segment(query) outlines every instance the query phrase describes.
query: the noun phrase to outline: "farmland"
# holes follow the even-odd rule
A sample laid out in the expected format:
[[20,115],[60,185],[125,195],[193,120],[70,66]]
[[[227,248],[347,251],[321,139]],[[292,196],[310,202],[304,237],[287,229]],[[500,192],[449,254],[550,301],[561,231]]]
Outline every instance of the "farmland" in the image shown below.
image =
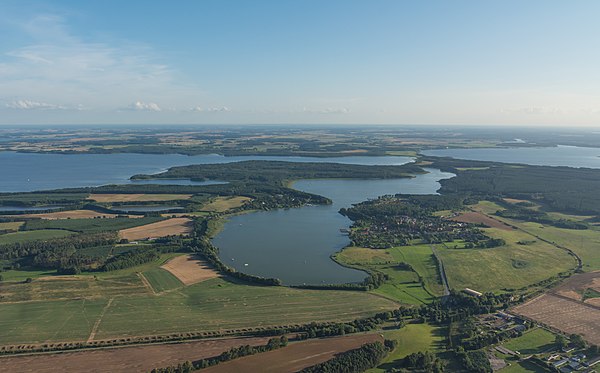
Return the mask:
[[228,362],[204,370],[210,373],[243,372],[259,372],[288,373],[297,372],[303,368],[315,365],[331,359],[336,354],[352,349],[357,348],[366,343],[377,341],[381,341],[381,337],[376,334],[361,334],[347,336],[305,341],[290,344],[286,347],[280,349],[242,358]]
[[47,230],[25,231],[21,231],[12,233],[8,233],[0,235],[0,244],[10,244],[28,241],[43,240],[55,238],[60,238],[69,236],[74,234],[74,232],[63,230],[57,230],[49,229]]
[[220,275],[213,269],[208,266],[205,261],[202,260],[193,255],[183,255],[172,259],[161,267],[163,269],[169,272],[179,279],[184,285],[190,285],[210,279]]
[[600,288],[599,283],[600,273],[596,272],[575,275],[565,282],[547,293],[513,308],[514,312],[567,333],[581,334],[592,343],[600,344],[600,326],[597,322],[600,318],[600,308],[593,304],[593,300],[598,298],[585,299],[584,294],[590,289],[596,291]]
[[[77,219],[108,218],[115,218],[120,215],[108,213],[103,213],[90,210],[68,210],[66,211],[62,211],[46,213],[28,214],[19,215],[19,217],[25,218],[54,219]],[[137,217],[136,215],[131,217]]]
[[180,281],[173,275],[169,272],[161,268],[156,268],[148,271],[143,272],[142,275],[147,281],[150,285],[155,293],[159,293],[167,291],[176,289],[182,286],[184,284]]
[[[336,260],[345,265],[367,270],[381,272],[389,276],[389,280],[372,292],[391,299],[410,304],[424,304],[433,300],[436,295],[440,295],[442,291],[436,265],[432,257],[433,254],[429,245],[416,245],[408,247],[397,247],[385,250],[353,247],[346,248],[335,256]],[[411,265],[412,270],[398,267],[401,262]]]
[[191,226],[191,220],[187,218],[173,218],[153,223],[125,229],[119,231],[119,236],[124,239],[131,240],[129,241],[161,237],[173,235],[185,235],[190,233],[192,229]]
[[510,289],[517,289],[528,286],[574,268],[576,264],[575,260],[564,251],[542,241],[536,241],[526,245],[521,245],[516,242],[531,240],[531,236],[517,230],[508,230],[492,228],[483,229],[490,236],[505,239],[506,245],[499,247],[480,250],[453,248],[452,244],[445,245],[438,245],[438,252],[444,264],[450,287],[457,289],[471,288],[480,291],[506,291]]
[[[0,303],[0,344],[74,340],[86,340],[102,310],[110,298],[114,298],[98,326],[95,338],[101,339],[195,331],[207,331],[302,323],[317,321],[345,321],[369,315],[384,310],[394,309],[398,305],[382,298],[358,292],[301,290],[282,287],[268,287],[239,284],[218,278],[209,280],[158,296],[151,294],[135,274],[112,278],[107,275],[100,281],[102,287],[88,290],[91,280],[35,281],[31,284],[24,284],[18,290],[33,294],[50,289],[54,293],[39,297],[71,298],[62,300],[21,301],[14,303]],[[28,299],[36,299],[34,295],[30,295]],[[69,328],[62,327],[68,322]]]
[[218,355],[232,347],[244,345],[264,345],[267,341],[268,337],[254,337],[252,338],[231,338],[196,341],[184,343],[141,346],[123,348],[76,352],[58,354],[11,357],[4,357],[0,359],[0,371],[9,371],[16,372],[25,365],[31,371],[38,373],[52,373],[56,371],[56,367],[60,366],[63,373],[78,373],[83,371],[92,372],[99,366],[108,371],[115,373],[127,373],[135,371],[148,372],[154,368],[159,367],[174,365],[187,360],[192,361],[196,359],[206,358]]
[[251,200],[251,198],[240,196],[233,196],[231,197],[217,197],[207,204],[202,207],[202,211],[217,212],[223,212],[227,211],[231,209],[240,207]]

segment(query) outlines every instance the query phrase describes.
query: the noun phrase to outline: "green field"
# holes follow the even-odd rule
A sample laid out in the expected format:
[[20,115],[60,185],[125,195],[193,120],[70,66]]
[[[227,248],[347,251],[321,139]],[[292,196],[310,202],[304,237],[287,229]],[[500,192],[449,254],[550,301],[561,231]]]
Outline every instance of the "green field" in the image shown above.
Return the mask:
[[[580,256],[583,262],[583,269],[587,271],[600,270],[600,244],[600,228],[593,226],[586,230],[577,230],[561,228],[532,222],[525,222],[494,216],[495,219],[506,222],[519,228],[529,233],[573,250],[576,254]],[[476,209],[487,214],[493,214],[495,211],[503,209],[498,205],[488,201],[483,201],[476,204]],[[589,216],[580,216],[555,213],[548,213],[553,217],[577,221],[583,220]]]
[[109,298],[115,298],[99,323],[96,339],[155,334],[163,334],[193,331],[210,331],[222,329],[237,329],[262,326],[304,323],[315,321],[345,321],[396,308],[397,304],[379,297],[360,292],[303,290],[279,287],[253,286],[233,283],[223,279],[214,279],[183,288],[177,291],[153,295],[149,291],[133,273],[126,277],[109,278],[97,280],[35,281],[31,284],[19,284],[30,288],[18,288],[19,292],[26,292],[32,297],[40,292],[48,292],[57,297],[72,297],[68,300],[0,303],[0,344],[87,339],[102,307],[107,303]]
[[[576,263],[574,259],[564,251],[544,242],[538,240],[528,245],[517,245],[517,241],[530,240],[534,238],[518,230],[503,230],[495,228],[486,228],[484,233],[495,238],[501,238],[506,241],[506,245],[488,249],[462,249],[446,248],[441,245],[437,246],[438,252],[444,264],[450,287],[456,289],[471,288],[481,292],[489,291],[496,292],[508,289],[519,289],[551,277],[575,267]],[[453,247],[450,243],[447,247]]]
[[544,329],[538,327],[526,332],[520,337],[508,341],[503,346],[513,351],[518,351],[522,354],[536,354],[548,350],[554,346],[555,335]]
[[47,229],[49,230],[26,231],[22,231],[0,235],[0,245],[5,244],[10,244],[28,241],[41,240],[66,237],[75,233],[71,231]]
[[421,351],[439,352],[444,350],[445,345],[446,333],[445,328],[437,327],[427,324],[408,324],[403,328],[396,330],[386,331],[383,333],[385,338],[395,340],[398,342],[396,349],[389,354],[378,368],[368,370],[368,373],[383,372],[392,367],[392,362],[403,359],[407,355]]
[[159,268],[155,268],[148,271],[142,273],[156,293],[164,292],[164,291],[176,289],[184,285],[174,276],[169,272],[163,269]]
[[[397,247],[389,249],[374,249],[354,247],[348,247],[335,255],[336,260],[343,264],[358,268],[385,273],[391,279],[372,292],[406,304],[422,304],[429,303],[442,293],[442,288],[440,284],[436,266],[432,258],[432,252],[429,245],[415,245],[404,247]],[[409,263],[415,271],[399,269],[398,263]],[[419,280],[419,275],[422,279],[423,285]]]
[[165,219],[161,217],[152,217],[130,218],[116,217],[118,218],[74,219],[58,219],[54,220],[40,219],[31,220],[26,223],[24,229],[29,230],[54,229],[61,229],[78,232],[93,233],[105,231],[116,231],[152,223]]

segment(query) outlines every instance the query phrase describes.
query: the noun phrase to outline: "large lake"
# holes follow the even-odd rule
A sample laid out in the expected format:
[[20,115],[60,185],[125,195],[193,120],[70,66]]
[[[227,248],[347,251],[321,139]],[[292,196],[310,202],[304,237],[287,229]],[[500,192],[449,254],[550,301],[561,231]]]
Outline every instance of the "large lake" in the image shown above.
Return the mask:
[[445,157],[451,157],[459,159],[491,161],[509,163],[518,163],[534,165],[559,166],[600,168],[600,148],[593,148],[570,146],[558,146],[556,147],[533,147],[497,148],[445,149],[427,150],[421,152],[425,155]]
[[338,251],[350,243],[348,237],[340,232],[340,229],[350,227],[351,221],[338,213],[340,208],[383,195],[400,193],[413,194],[434,194],[440,187],[438,181],[455,175],[428,168],[429,173],[410,179],[374,180],[303,180],[295,183],[294,188],[307,192],[325,196],[333,199],[333,204],[326,206],[309,206],[293,209],[256,212],[232,217],[228,220],[223,229],[213,240],[213,244],[219,248],[220,256],[224,263],[243,272],[264,277],[273,277],[281,279],[286,285],[361,282],[366,276],[364,272],[343,267],[331,260],[330,255]]
[[[135,174],[151,174],[161,172],[171,167],[195,164],[214,164],[250,160],[272,160],[296,162],[326,162],[350,164],[377,165],[401,165],[413,160],[408,157],[382,156],[383,157],[354,156],[334,158],[297,157],[275,156],[246,156],[226,157],[214,154],[191,156],[175,154],[158,155],[154,154],[68,154],[0,152],[0,192],[35,191],[74,187],[86,187],[110,184],[122,184],[132,182],[128,179]],[[202,184],[180,181],[176,182],[162,181],[160,183],[181,184]]]

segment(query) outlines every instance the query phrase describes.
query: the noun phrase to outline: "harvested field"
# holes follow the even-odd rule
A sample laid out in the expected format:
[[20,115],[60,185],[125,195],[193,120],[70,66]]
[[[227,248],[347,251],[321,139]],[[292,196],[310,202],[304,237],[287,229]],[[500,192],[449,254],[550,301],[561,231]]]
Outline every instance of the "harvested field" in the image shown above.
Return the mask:
[[184,200],[191,198],[191,195],[187,194],[91,194],[88,198],[89,200],[93,200],[97,202],[102,202],[106,203],[115,202],[146,202],[161,201]]
[[512,309],[513,313],[517,314],[547,325],[568,334],[580,334],[589,342],[593,344],[600,344],[600,308],[562,296],[554,294],[544,294]]
[[252,199],[248,197],[238,196],[232,197],[218,197],[209,203],[202,207],[202,211],[220,212],[224,212],[230,209],[241,207],[245,203]]
[[218,273],[208,266],[205,261],[199,259],[193,255],[185,255],[174,258],[161,267],[162,268],[168,271],[180,280],[184,284],[187,286],[213,278],[218,277]]
[[[572,277],[566,282],[553,290],[553,293],[573,299],[577,301],[584,301],[584,294],[589,289],[600,293],[600,271],[579,274]],[[591,298],[584,302],[597,305],[600,298]]]
[[173,218],[158,222],[126,229],[119,231],[119,238],[126,239],[132,241],[163,237],[171,235],[186,235],[192,232],[192,221],[187,218]]
[[455,221],[467,223],[482,224],[492,228],[496,228],[506,230],[512,230],[513,228],[501,222],[491,218],[481,213],[471,211],[463,213],[458,216],[450,219]]
[[305,368],[311,366],[324,362],[332,358],[336,354],[360,347],[364,344],[377,341],[381,341],[384,339],[378,334],[362,334],[358,335],[351,335],[340,337],[336,337],[292,343],[285,348],[241,358],[224,363],[205,369],[206,372],[213,373],[254,372],[296,372]]
[[47,373],[56,372],[58,366],[61,372],[148,372],[154,368],[175,365],[181,362],[197,360],[218,355],[231,348],[246,345],[264,345],[269,340],[268,336],[258,338],[241,338],[221,339],[197,341],[177,344],[171,344],[140,346],[56,354],[45,354],[26,356],[0,357],[0,371],[11,372],[26,372]]
[[530,202],[531,201],[521,199],[507,198],[503,198],[504,201],[509,203],[514,204],[526,202]]

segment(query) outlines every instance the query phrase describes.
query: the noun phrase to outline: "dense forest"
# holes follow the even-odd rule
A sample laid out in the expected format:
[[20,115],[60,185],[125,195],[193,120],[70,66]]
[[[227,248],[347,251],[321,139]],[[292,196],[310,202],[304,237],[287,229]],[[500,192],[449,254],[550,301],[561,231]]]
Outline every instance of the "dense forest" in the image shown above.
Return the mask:
[[500,196],[533,200],[555,210],[583,214],[600,215],[600,194],[592,192],[600,189],[600,170],[583,168],[557,167],[506,164],[490,162],[460,160],[449,158],[425,157],[425,161],[432,162],[431,167],[439,168],[445,171],[456,173],[457,177],[440,181],[442,187],[439,192],[443,194],[465,194],[481,198]]
[[209,164],[174,167],[163,173],[155,175],[135,175],[132,179],[165,178],[177,179],[186,178],[194,180],[220,180],[279,184],[283,181],[300,179],[331,178],[372,179],[384,179],[409,177],[426,172],[421,168],[413,164],[409,164],[398,166],[375,166],[329,163],[301,163],[277,161],[244,161],[224,164]]

